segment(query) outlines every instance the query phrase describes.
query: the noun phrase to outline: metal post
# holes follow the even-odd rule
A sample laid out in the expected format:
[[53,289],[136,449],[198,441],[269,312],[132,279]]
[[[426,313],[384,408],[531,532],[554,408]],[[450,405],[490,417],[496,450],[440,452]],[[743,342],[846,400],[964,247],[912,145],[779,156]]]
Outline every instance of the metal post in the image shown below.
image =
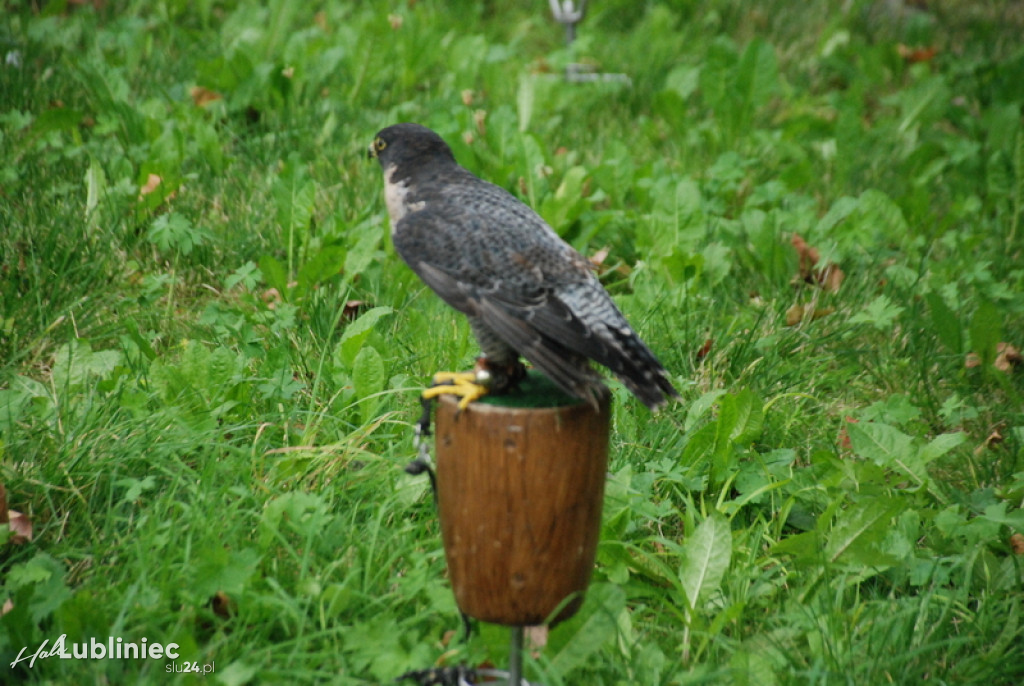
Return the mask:
[[567,44],[570,45],[574,42],[576,34],[575,29],[576,24],[581,21],[585,13],[586,0],[580,0],[578,7],[573,0],[550,0],[551,9],[556,21],[565,25],[566,29]]
[[509,676],[508,683],[511,686],[522,686],[523,682],[522,677],[522,655],[524,640],[524,629],[521,625],[510,628]]
[[[552,13],[556,21],[565,26],[567,44],[571,52],[576,36],[576,26],[584,18],[586,10],[586,0],[568,0],[549,0]],[[619,82],[630,86],[631,82],[627,74],[613,73],[596,73],[594,65],[585,63],[570,63],[566,65],[565,79],[571,82]]]

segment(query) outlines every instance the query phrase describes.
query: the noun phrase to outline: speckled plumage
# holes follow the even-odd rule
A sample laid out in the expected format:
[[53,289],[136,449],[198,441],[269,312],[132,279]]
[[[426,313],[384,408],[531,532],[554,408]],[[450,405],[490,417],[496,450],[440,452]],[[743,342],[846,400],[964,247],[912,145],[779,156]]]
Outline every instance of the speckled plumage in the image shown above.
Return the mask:
[[661,364],[634,332],[593,273],[587,260],[566,243],[531,209],[502,188],[482,180],[457,164],[447,144],[433,131],[415,124],[399,124],[380,130],[369,150],[384,170],[386,202],[391,220],[392,239],[397,253],[448,305],[466,314],[487,361],[510,366],[522,355],[566,392],[595,405],[607,392],[599,374],[589,366],[588,359],[608,367],[642,403],[655,410],[677,394]]

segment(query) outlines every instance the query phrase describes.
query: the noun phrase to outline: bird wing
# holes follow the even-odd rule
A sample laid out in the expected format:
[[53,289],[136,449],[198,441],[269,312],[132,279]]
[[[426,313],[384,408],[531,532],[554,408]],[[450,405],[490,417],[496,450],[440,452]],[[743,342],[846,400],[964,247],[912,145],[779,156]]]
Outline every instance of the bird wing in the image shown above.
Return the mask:
[[[470,316],[478,316],[521,352],[524,337],[540,335],[557,341],[566,349],[598,360],[606,354],[606,346],[595,333],[559,295],[560,290],[583,284],[593,279],[584,260],[558,242],[518,245],[513,241],[488,241],[487,237],[501,231],[478,226],[479,216],[423,209],[403,216],[393,233],[393,242],[397,252],[423,281],[449,305]],[[597,284],[597,296],[608,298]]]
[[[581,397],[588,397],[598,376],[585,365],[585,358],[600,359],[607,356],[606,346],[557,294],[563,284],[593,277],[571,258],[575,253],[561,247],[560,241],[547,246],[517,245],[512,242],[487,242],[487,236],[495,234],[477,225],[479,217],[451,212],[446,208],[444,214],[425,209],[405,215],[398,223],[392,237],[397,252],[419,277],[450,306],[469,316],[477,317],[510,346],[544,372],[559,385]],[[538,266],[541,260],[531,259],[531,251],[544,258],[545,268]]]

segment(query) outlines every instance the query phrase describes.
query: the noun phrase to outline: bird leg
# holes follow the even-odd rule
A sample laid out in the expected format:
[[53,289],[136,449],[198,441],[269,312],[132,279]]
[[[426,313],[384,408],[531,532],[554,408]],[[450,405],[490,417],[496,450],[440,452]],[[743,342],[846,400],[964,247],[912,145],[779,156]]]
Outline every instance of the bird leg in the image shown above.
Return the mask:
[[433,377],[431,386],[422,392],[422,397],[427,399],[447,394],[459,396],[458,411],[464,410],[472,402],[490,393],[501,393],[514,386],[526,376],[525,367],[516,359],[510,364],[500,364],[489,361],[485,356],[480,356],[472,372],[438,372]]

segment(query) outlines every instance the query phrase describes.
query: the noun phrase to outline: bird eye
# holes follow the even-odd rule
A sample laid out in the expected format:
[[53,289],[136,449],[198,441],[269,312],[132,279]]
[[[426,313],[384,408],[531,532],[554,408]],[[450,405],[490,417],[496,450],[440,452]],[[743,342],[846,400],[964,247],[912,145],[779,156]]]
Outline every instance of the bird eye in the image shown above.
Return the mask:
[[375,150],[379,152],[383,150],[387,147],[387,142],[378,136],[374,141],[374,146]]

